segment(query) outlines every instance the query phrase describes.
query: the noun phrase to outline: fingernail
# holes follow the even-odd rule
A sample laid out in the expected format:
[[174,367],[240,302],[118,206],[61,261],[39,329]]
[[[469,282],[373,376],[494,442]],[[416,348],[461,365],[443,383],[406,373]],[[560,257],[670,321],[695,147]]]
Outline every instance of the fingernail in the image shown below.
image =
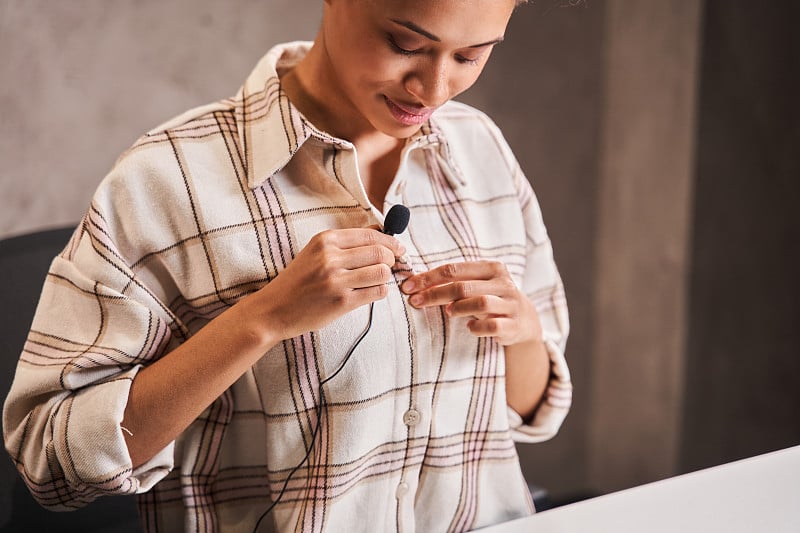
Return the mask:
[[401,288],[404,292],[409,293],[413,291],[415,287],[416,286],[414,282],[409,280],[403,283]]
[[405,255],[406,251],[406,248],[402,245],[400,245],[398,251],[398,256],[402,256]]
[[422,304],[423,300],[422,296],[420,295],[415,295],[410,298],[410,302],[411,304],[416,306]]

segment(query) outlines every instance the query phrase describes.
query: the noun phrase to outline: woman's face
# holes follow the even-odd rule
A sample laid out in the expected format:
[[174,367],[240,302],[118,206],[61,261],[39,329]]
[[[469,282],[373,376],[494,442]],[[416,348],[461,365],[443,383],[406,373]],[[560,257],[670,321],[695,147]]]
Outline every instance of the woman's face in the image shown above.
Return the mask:
[[326,0],[322,32],[324,50],[332,67],[333,91],[339,91],[345,102],[375,129],[396,138],[405,138],[414,134],[435,109],[473,85],[482,71],[495,44],[501,41],[515,6],[515,0]]

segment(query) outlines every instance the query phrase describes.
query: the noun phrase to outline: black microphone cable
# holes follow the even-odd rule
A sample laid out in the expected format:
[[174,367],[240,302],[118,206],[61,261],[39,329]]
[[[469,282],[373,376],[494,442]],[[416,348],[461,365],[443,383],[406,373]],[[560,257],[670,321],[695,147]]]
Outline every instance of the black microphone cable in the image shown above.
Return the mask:
[[[321,425],[322,409],[327,406],[324,390],[324,386],[341,372],[357,348],[370,330],[373,322],[374,308],[374,302],[370,302],[368,322],[365,328],[347,352],[339,366],[332,374],[319,383],[319,402],[315,408],[316,422],[311,438],[310,444],[303,458],[289,473],[280,492],[269,507],[263,512],[254,526],[253,533],[256,533],[261,523],[281,500],[287,489],[290,481],[293,476],[307,461],[314,447]],[[383,232],[389,235],[395,235],[404,232],[410,219],[410,212],[404,205],[396,204],[386,214]]]
[[291,471],[288,475],[280,492],[274,501],[260,517],[254,528],[254,533],[257,531],[262,521],[273,509],[281,500],[285,492],[292,477],[308,459],[314,447],[321,424],[322,410],[327,404],[323,386],[335,377],[344,367],[358,346],[365,337],[371,328],[373,319],[374,305],[374,301],[370,304],[368,325],[366,327],[348,351],[337,369],[328,377],[320,382],[319,389],[320,400],[315,409],[316,419],[315,427],[312,433],[310,444],[303,458]]

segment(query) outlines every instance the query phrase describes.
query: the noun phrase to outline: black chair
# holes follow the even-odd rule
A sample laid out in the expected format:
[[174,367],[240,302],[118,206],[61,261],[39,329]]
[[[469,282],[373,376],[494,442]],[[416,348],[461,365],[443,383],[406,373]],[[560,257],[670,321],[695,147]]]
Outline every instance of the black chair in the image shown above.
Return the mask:
[[[75,228],[61,228],[0,240],[0,397],[4,403],[12,382],[17,361],[27,335],[47,271],[52,260],[65,246]],[[135,497],[102,497],[85,508],[70,513],[56,513],[45,510],[36,503],[22,481],[9,457],[3,450],[0,462],[0,532],[36,532],[141,533]]]

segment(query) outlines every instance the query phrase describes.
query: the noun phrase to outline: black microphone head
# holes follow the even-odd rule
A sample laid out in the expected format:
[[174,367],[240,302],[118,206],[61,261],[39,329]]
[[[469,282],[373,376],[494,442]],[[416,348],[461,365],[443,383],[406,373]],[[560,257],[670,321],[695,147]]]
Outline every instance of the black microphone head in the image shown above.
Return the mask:
[[410,212],[408,208],[401,204],[396,204],[390,208],[385,218],[383,233],[390,235],[394,235],[402,233],[406,228],[410,219]]

